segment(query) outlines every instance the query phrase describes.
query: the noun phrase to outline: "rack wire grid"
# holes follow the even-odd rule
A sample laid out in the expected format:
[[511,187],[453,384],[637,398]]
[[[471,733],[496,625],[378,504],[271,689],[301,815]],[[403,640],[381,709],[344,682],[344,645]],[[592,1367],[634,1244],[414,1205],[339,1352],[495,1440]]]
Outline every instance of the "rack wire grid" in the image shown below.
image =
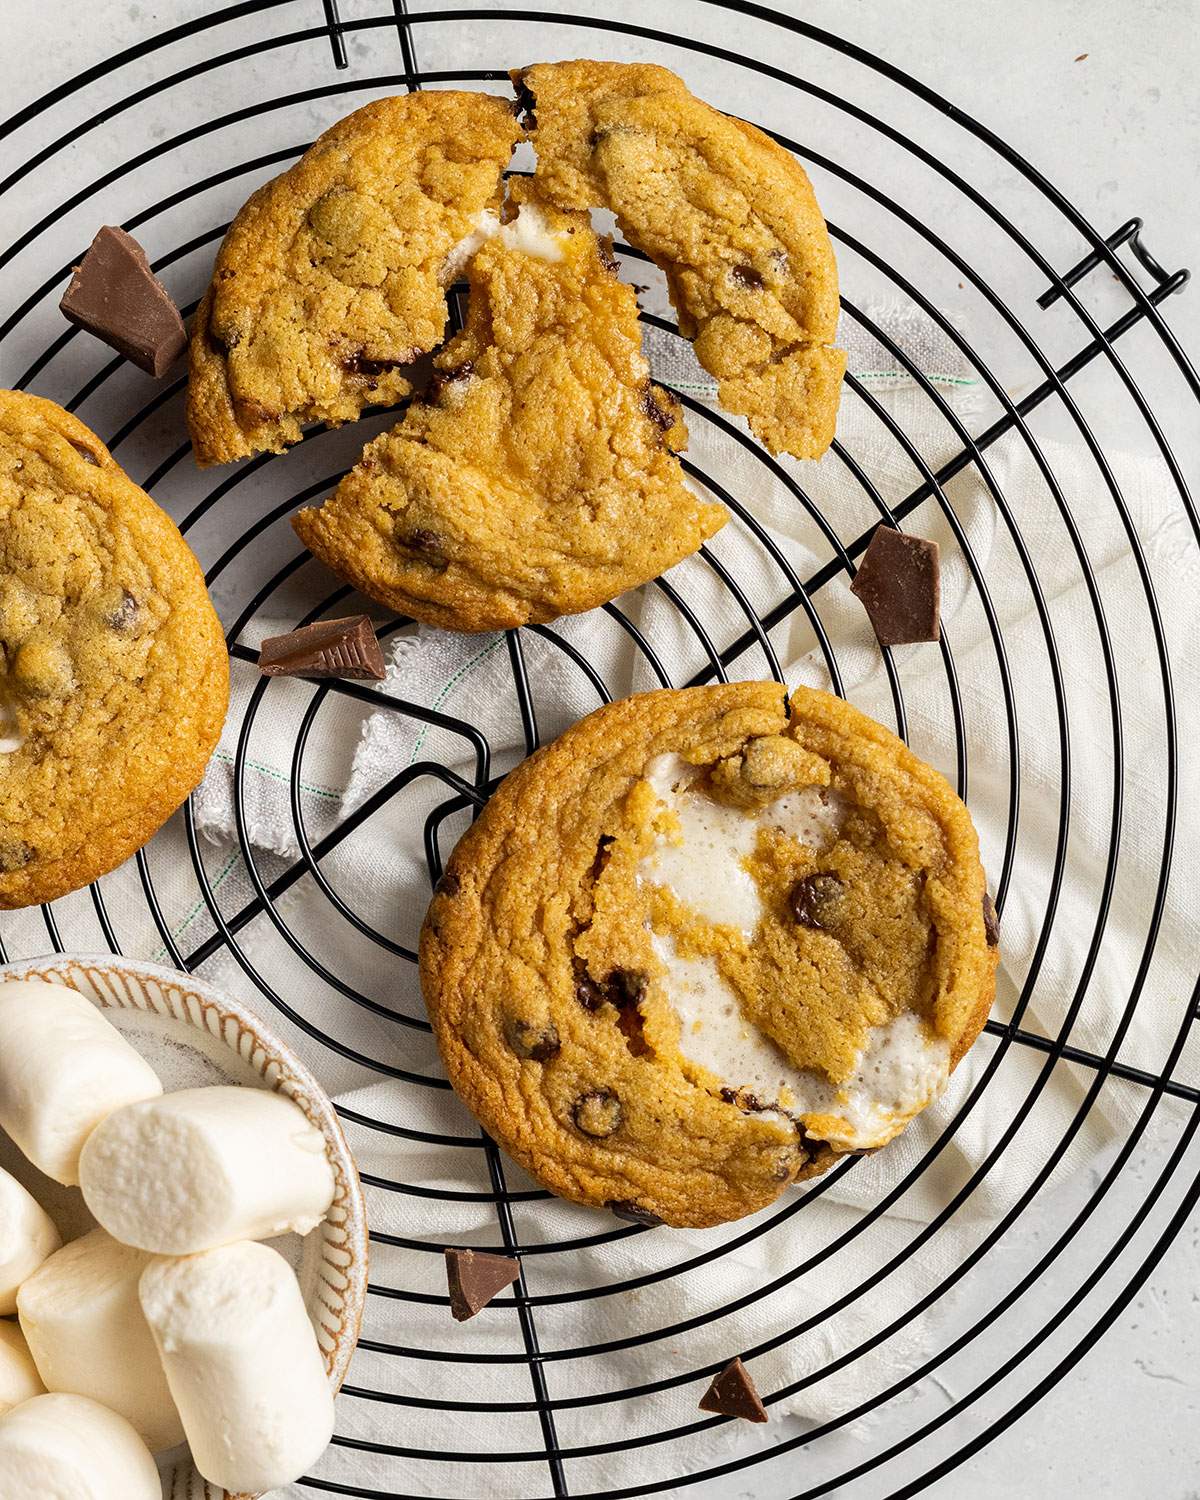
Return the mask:
[[[362,0],[241,0],[153,34],[56,88],[3,122],[3,372],[12,385],[55,396],[95,426],[127,469],[174,515],[205,563],[235,663],[253,663],[262,621],[299,623],[339,609],[348,595],[299,549],[286,517],[334,483],[385,415],[225,472],[199,474],[182,439],[182,377],[156,387],[61,322],[54,308],[67,275],[100,222],[121,222],[151,246],[154,266],[192,311],[229,218],[254,186],[286,167],[325,125],[373,96],[428,87],[507,88],[506,69],[551,55],[654,59],[681,70],[704,97],[763,126],[813,175],[841,263],[845,318],[874,333],[954,437],[955,452],[933,468],[868,383],[847,376],[843,405],[892,434],[918,479],[891,507],[843,440],[826,460],[855,477],[868,515],[898,522],[930,505],[947,521],[987,622],[1006,735],[1001,846],[987,852],[1001,913],[1025,880],[1023,753],[1048,743],[1057,767],[1051,874],[1037,889],[1032,950],[1007,978],[981,1042],[978,1078],[923,1156],[837,1234],[802,1237],[808,1211],[854,1162],[745,1222],[701,1234],[674,1235],[551,1204],[457,1109],[431,1046],[414,973],[415,932],[342,896],[327,869],[354,832],[387,815],[421,829],[431,882],[456,831],[496,784],[496,759],[467,702],[448,712],[352,682],[303,685],[288,785],[298,856],[258,848],[248,787],[256,726],[271,717],[279,685],[259,680],[234,703],[236,847],[228,855],[202,836],[191,804],[123,871],[39,913],[8,914],[0,924],[5,960],[45,950],[143,949],[246,988],[327,1075],[380,1081],[341,1109],[365,1170],[375,1259],[361,1346],[339,1407],[338,1436],[303,1491],[360,1496],[518,1496],[918,1494],[1020,1419],[1102,1337],[1160,1258],[1200,1194],[1194,1141],[1200,1092],[1185,1072],[1197,992],[1180,996],[1155,1066],[1124,1057],[1154,991],[1161,915],[1182,878],[1172,857],[1182,769],[1169,645],[1161,625],[1154,562],[1111,455],[1118,441],[1150,443],[1174,492],[1177,546],[1197,548],[1197,515],[1159,407],[1169,389],[1200,397],[1197,379],[1160,309],[1189,279],[1156,263],[1137,218],[1095,227],[1003,140],[922,84],[848,41],[755,5],[696,0],[691,35],[663,33],[648,7],[415,7]],[[688,682],[780,674],[778,644],[796,618],[807,618],[837,691],[840,643],[821,624],[827,598],[852,575],[870,526],[839,536],[812,497],[805,466],[774,461],[710,405],[687,397],[696,479],[729,503],[732,525],[773,568],[774,598],[757,609],[717,541],[650,588],[694,637],[703,660]],[[411,725],[422,753],[313,838],[304,815],[305,755],[331,706],[348,698]],[[1121,888],[1130,699],[1163,756],[1138,954],[1103,1037],[1082,1042]],[[1103,724],[1072,723],[1069,700],[1082,642],[1060,638],[1019,504],[988,467],[1006,444],[1032,459],[1055,501],[1063,551],[1086,598],[1108,712]],[[601,702],[610,692],[579,635],[551,625],[499,637],[528,752],[555,711],[545,697],[569,673]],[[703,458],[712,431],[778,482],[828,544],[828,562],[806,577]],[[1008,641],[950,494],[962,474],[977,477],[1022,568],[1036,630]],[[1049,1026],[1034,1004],[1055,963],[1074,815],[1107,828],[1089,919]],[[871,313],[880,297],[922,311],[978,374],[982,413],[966,418]],[[521,1260],[521,1279],[466,1331],[450,1322],[440,1265],[447,1242],[502,1248]],[[1026,1065],[981,1160],[925,1219],[903,1220],[904,1198],[952,1161],[956,1134],[985,1111],[1014,1059]],[[754,1431],[696,1411],[703,1385],[736,1352],[757,1372],[775,1422]],[[650,681],[678,685],[678,660],[635,621],[625,598],[587,617],[584,628],[625,634]],[[1074,1101],[1018,1181],[1005,1172],[1045,1090],[1069,1072]],[[1092,1169],[1063,1184],[1058,1170],[1116,1088],[1135,1101]],[[969,694],[946,636],[939,650],[957,747],[950,773],[970,801]],[[1075,514],[1057,479],[1055,433],[1086,449],[1096,472],[1088,513]],[[918,1298],[908,1275],[994,1189],[950,1272]],[[715,639],[693,598],[694,569],[717,579],[744,615],[744,629]],[[1098,585],[1090,547],[1102,524],[1119,528],[1131,566],[1117,595]],[[1113,771],[1102,785],[1072,780],[1075,748],[1083,735],[1103,736]],[[1136,682],[1120,680],[1113,632],[1146,636]],[[904,663],[885,653],[896,729],[908,735]],[[359,952],[393,965],[386,994],[359,981]],[[809,1294],[820,1272],[849,1264],[854,1280],[837,1296]],[[932,1318],[936,1332],[907,1360],[882,1358]],[[827,1334],[832,1355],[788,1369],[788,1354]],[[838,1397],[805,1422],[805,1395],[836,1377]],[[1032,718],[1013,686],[1034,674],[1045,684]],[[871,1326],[846,1320],[878,1293],[887,1313]],[[281,980],[285,962],[302,966],[309,988]],[[618,244],[627,273],[654,274]],[[385,638],[412,623],[378,617]],[[741,52],[725,45],[736,16]]]

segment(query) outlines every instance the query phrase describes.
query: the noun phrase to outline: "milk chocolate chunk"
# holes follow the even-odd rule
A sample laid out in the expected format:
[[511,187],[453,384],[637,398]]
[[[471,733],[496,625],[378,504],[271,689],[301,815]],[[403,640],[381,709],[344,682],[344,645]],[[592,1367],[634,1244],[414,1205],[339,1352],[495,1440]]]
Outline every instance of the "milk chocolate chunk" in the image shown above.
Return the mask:
[[96,336],[157,379],[165,375],[186,347],[187,335],[180,313],[165,287],[154,276],[145,252],[135,239],[119,227],[102,226],[80,265],[74,268],[73,278],[59,306],[66,319]]
[[985,891],[982,900],[982,906],[987,946],[994,947],[998,945],[1000,932],[999,917],[992,898],[989,893]]
[[664,1222],[662,1218],[632,1200],[611,1200],[605,1205],[616,1217],[624,1221],[648,1227],[661,1226]]
[[735,1357],[713,1380],[708,1390],[699,1402],[699,1408],[704,1411],[759,1423],[768,1421],[768,1415],[759,1397],[749,1374],[739,1357]]
[[918,642],[931,642],[939,640],[940,578],[939,549],[937,543],[881,525],[876,529],[851,584],[851,591],[862,601],[880,645],[889,646]]
[[464,1321],[474,1316],[500,1292],[518,1279],[520,1267],[517,1260],[504,1256],[470,1250],[446,1249],[445,1253],[451,1312],[456,1320]]
[[283,635],[265,639],[260,649],[259,668],[265,676],[288,676],[304,678],[340,678],[384,680],[386,671],[381,650],[370,620],[365,614],[342,619],[316,622]]

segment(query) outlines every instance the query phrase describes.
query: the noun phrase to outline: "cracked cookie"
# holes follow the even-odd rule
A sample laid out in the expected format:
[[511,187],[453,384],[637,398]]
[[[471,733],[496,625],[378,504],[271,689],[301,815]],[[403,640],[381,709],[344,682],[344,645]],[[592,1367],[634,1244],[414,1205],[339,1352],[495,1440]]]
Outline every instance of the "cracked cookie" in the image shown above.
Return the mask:
[[292,523],[304,543],[339,575],[390,608],[435,625],[466,631],[501,629],[586,610],[656,576],[691,553],[726,522],[725,509],[690,493],[676,455],[687,439],[677,400],[649,381],[634,290],[617,279],[611,257],[584,212],[564,212],[544,203],[528,182],[514,178],[505,221],[486,211],[454,257],[464,261],[471,291],[466,325],[435,360],[435,375],[426,399],[412,403],[401,423],[368,445],[361,460],[322,508],[301,510]]
[[219,735],[228,702],[228,660],[222,632],[196,559],[169,517],[129,479],[90,429],[51,402],[17,392],[0,392],[0,909],[56,899],[109,871],[147,841],[197,784]]
[[454,851],[427,913],[419,953],[423,988],[449,1079],[484,1126],[523,1166],[556,1193],[639,1222],[705,1227],[766,1207],[790,1184],[824,1171],[841,1155],[882,1146],[934,1097],[981,1029],[992,999],[997,951],[984,919],[985,883],[971,818],[948,784],[888,731],[830,694],[749,682],[633,696],[592,714],[512,772]]
[[445,289],[453,273],[446,260],[480,211],[500,203],[502,173],[522,132],[509,101],[466,91],[429,91],[373,101],[327,130],[291,169],[256,192],[238,213],[218,252],[212,282],[195,316],[191,340],[187,419],[198,463],[220,464],[265,450],[280,451],[301,439],[303,423],[354,421],[369,403],[393,403],[411,392],[409,365],[442,342],[446,319]]
[[609,208],[629,243],[649,256],[666,275],[681,334],[692,340],[700,362],[718,379],[720,405],[747,418],[751,429],[772,451],[819,458],[832,441],[846,355],[833,347],[839,308],[836,266],[826,226],[805,171],[791,154],[755,127],[720,113],[692,95],[678,76],[659,66],[579,60],[535,65],[512,74],[538,156],[537,180],[545,196],[565,209]]

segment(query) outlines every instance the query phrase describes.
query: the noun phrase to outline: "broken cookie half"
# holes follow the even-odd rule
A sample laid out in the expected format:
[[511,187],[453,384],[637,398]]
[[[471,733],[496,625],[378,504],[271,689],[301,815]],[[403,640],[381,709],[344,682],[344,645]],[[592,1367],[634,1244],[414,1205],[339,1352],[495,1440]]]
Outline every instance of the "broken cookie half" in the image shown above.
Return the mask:
[[290,170],[258,190],[238,213],[220,248],[212,281],[192,324],[187,418],[195,455],[201,465],[222,463],[297,443],[306,423],[353,421],[368,404],[393,403],[412,392],[411,365],[442,342],[447,316],[446,287],[454,272],[447,258],[480,211],[500,204],[503,171],[522,132],[509,100],[466,91],[433,91],[377,100],[332,126]]
[[535,65],[512,74],[538,158],[537,180],[544,196],[565,209],[609,208],[630,244],[650,257],[666,276],[681,335],[692,340],[699,360],[717,379],[722,407],[747,418],[752,431],[771,451],[818,458],[832,442],[846,354],[832,347],[839,311],[837,271],[827,228],[804,170],[791,154],[754,126],[722,114],[692,95],[678,76],[659,66],[581,60]]
[[587,212],[566,212],[546,203],[533,185],[514,178],[503,216],[483,210],[451,260],[465,263],[470,292],[467,324],[435,360],[436,375],[424,400],[412,404],[400,424],[368,445],[361,460],[322,508],[301,510],[292,524],[313,553],[372,598],[421,621],[466,632],[507,628],[587,610],[655,577],[696,549],[727,520],[725,509],[690,492],[676,454],[687,439],[677,399],[652,383],[642,349],[635,290],[619,281],[607,246],[592,230]]

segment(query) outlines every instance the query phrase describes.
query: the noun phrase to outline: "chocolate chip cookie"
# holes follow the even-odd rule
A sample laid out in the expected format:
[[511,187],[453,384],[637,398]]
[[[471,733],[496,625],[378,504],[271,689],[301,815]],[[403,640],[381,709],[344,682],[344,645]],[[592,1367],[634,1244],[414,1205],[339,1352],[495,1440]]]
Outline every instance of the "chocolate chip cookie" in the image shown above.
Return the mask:
[[410,393],[409,366],[443,339],[450,250],[470,231],[475,215],[499,202],[503,170],[522,131],[509,101],[466,91],[430,91],[374,101],[333,126],[285,173],[256,192],[235,218],[219,251],[211,284],[195,316],[191,342],[187,416],[196,458],[200,464],[222,463],[266,450],[279,451],[301,439],[303,423],[353,421],[369,403],[391,403]]
[[791,1183],[824,1171],[841,1155],[882,1146],[930,1101],[981,1029],[992,999],[997,950],[984,916],[985,886],[973,824],[951,787],[886,729],[823,692],[750,682],[632,696],[595,712],[511,773],[455,850],[433,898],[421,937],[421,980],[449,1078],[491,1135],[554,1192],[640,1222],[705,1227],[765,1207]]
[[145,842],[195,787],[218,738],[228,702],[228,661],[221,627],[209,601],[199,564],[170,519],[122,470],[90,429],[51,402],[17,392],[0,392],[0,909],[53,900],[115,867]]
[[340,575],[383,604],[430,624],[466,631],[496,630],[586,610],[652,578],[688,555],[725,523],[726,511],[687,489],[676,453],[687,439],[677,399],[651,383],[642,349],[635,292],[618,280],[610,254],[583,212],[564,212],[546,204],[527,182],[514,178],[504,218],[484,212],[459,251],[471,289],[467,324],[435,360],[435,378],[424,400],[412,403],[402,423],[367,446],[362,459],[322,508],[302,510],[292,522],[305,544]]
[[836,267],[826,226],[805,172],[793,156],[755,127],[723,115],[693,96],[675,74],[654,65],[579,61],[534,65],[513,74],[538,157],[537,178],[544,195],[564,208],[605,207],[614,211],[624,236],[665,271],[681,334],[693,340],[699,361],[718,379],[720,405],[747,418],[752,431],[773,451],[813,459],[825,451],[833,436],[845,355],[830,345],[835,336],[839,305]]

